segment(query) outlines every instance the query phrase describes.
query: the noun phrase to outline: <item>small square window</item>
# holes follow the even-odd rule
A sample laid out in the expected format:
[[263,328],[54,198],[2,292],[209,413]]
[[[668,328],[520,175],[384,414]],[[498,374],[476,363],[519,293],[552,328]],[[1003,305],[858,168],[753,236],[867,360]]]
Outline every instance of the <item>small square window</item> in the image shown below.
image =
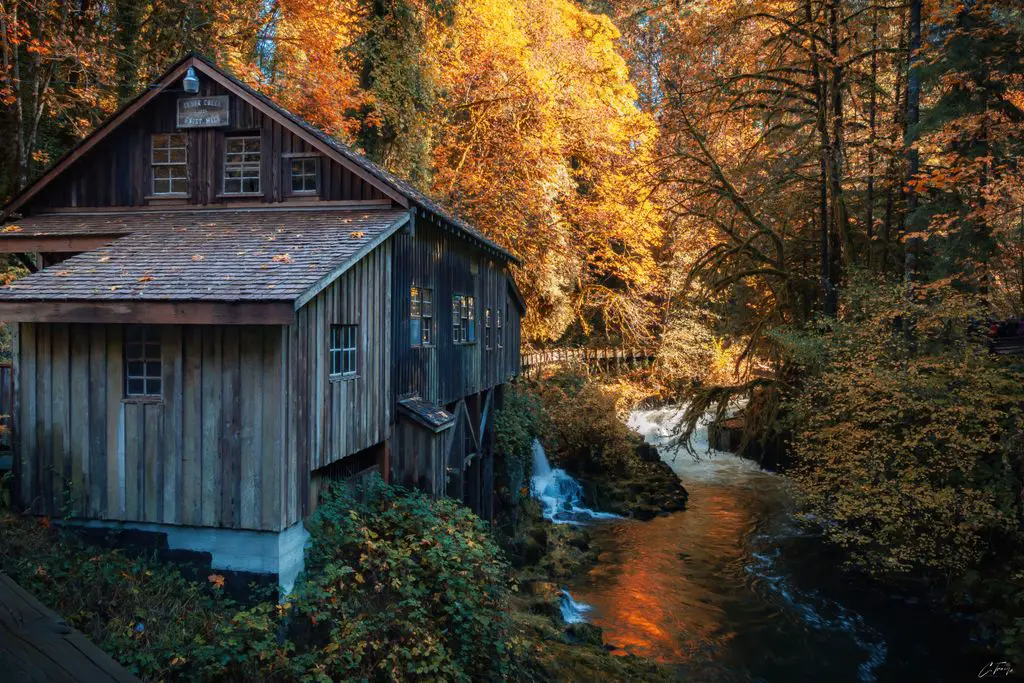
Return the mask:
[[292,194],[315,194],[318,190],[318,159],[314,157],[293,159],[290,164],[291,190]]
[[329,357],[330,375],[350,377],[357,375],[358,325],[332,325],[330,329],[329,348]]
[[131,325],[125,327],[124,346],[124,362],[125,392],[128,397],[139,396],[159,397],[162,392],[162,364],[159,327],[144,325]]

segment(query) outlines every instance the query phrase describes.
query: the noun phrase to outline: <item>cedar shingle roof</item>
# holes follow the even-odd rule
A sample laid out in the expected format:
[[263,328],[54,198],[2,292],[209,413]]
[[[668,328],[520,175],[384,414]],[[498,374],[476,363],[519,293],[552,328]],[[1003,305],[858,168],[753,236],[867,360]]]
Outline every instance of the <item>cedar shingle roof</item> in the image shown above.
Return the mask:
[[19,235],[67,233],[71,229],[83,234],[126,234],[112,239],[111,245],[78,255],[0,288],[0,299],[11,301],[28,300],[273,301],[294,301],[313,288],[325,285],[342,269],[359,259],[409,220],[405,210],[235,210],[211,210],[39,216],[21,219]]

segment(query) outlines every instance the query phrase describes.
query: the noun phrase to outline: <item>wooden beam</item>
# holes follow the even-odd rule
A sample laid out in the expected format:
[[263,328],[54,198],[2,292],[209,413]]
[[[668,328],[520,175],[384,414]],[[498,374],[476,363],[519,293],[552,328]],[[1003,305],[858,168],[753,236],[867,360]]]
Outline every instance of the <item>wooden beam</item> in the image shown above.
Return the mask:
[[74,253],[88,251],[105,246],[127,234],[123,233],[100,235],[95,234],[75,236],[8,236],[0,237],[0,253],[65,253],[70,252]]
[[199,205],[184,203],[171,205],[123,206],[91,207],[48,207],[32,217],[54,214],[100,214],[120,215],[124,213],[139,214],[159,214],[178,211],[195,212],[237,211],[243,209],[252,209],[264,212],[304,211],[319,210],[326,208],[350,208],[354,210],[387,209],[394,207],[389,199],[377,200],[318,200],[309,197],[310,200],[295,204],[282,203],[270,205],[261,201],[233,201],[220,204]]
[[42,322],[46,323],[65,322],[223,325],[244,325],[251,324],[288,325],[294,321],[294,310],[291,301],[251,302],[219,302],[187,301],[177,302],[155,301],[0,301],[0,320],[8,322]]

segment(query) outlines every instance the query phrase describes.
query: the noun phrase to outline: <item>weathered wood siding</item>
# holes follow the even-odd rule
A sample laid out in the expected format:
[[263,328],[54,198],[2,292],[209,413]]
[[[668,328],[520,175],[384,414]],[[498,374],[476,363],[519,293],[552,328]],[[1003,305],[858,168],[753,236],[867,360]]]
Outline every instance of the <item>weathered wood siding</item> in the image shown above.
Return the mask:
[[[393,247],[390,240],[375,249],[296,312],[296,323],[291,326],[287,352],[288,382],[288,451],[290,461],[297,464],[286,485],[289,506],[295,504],[295,495],[302,514],[310,513],[309,473],[388,439],[392,416],[391,371],[388,350],[391,343],[391,300],[390,291]],[[331,325],[358,325],[357,375],[353,378],[331,378],[329,362],[329,334]]]
[[[190,195],[186,201],[193,204],[228,203],[242,199],[259,202],[260,197],[228,198],[218,197],[222,190],[225,135],[258,132],[261,136],[261,181],[262,201],[279,202],[290,199],[290,177],[287,172],[287,155],[311,153],[316,150],[269,116],[234,95],[230,95],[230,126],[219,128],[176,129],[176,103],[181,93],[161,93],[123,125],[111,133],[63,174],[59,182],[50,185],[26,207],[25,213],[52,207],[88,207],[166,205],[168,199],[147,200],[152,193],[150,135],[158,133],[185,133],[188,137],[188,168]],[[319,198],[326,200],[384,200],[384,195],[379,190],[335,161],[320,157]],[[224,88],[209,78],[201,78],[201,96],[228,95]]]
[[[393,273],[394,385],[395,397],[416,393],[438,404],[449,404],[463,397],[502,384],[518,371],[518,314],[508,292],[508,273],[505,266],[469,244],[462,238],[424,221],[418,221],[413,235],[399,234],[395,236],[395,264]],[[432,288],[434,307],[434,344],[429,347],[412,346],[410,335],[410,290],[412,286]],[[452,328],[452,300],[456,294],[474,295],[476,310],[476,343],[454,344]],[[490,348],[485,345],[484,312],[488,307],[507,316],[502,347],[498,349],[495,335]]]
[[435,497],[444,496],[447,484],[447,461],[456,429],[450,428],[437,433],[431,431],[405,417],[400,416],[395,427],[394,447],[392,457],[392,477],[395,482],[410,487],[415,487]]
[[39,514],[173,524],[280,530],[297,519],[297,507],[286,498],[283,483],[296,478],[285,456],[285,413],[283,397],[286,376],[282,353],[287,335],[282,326],[161,326],[163,387],[161,400],[124,398],[122,326],[93,324],[20,324],[15,353],[18,388],[15,422],[15,471],[20,501]]

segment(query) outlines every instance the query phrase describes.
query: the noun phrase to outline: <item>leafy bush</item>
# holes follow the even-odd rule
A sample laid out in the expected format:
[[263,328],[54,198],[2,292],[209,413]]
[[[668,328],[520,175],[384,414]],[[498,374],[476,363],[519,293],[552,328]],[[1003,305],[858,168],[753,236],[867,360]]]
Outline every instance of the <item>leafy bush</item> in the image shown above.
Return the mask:
[[1024,379],[970,335],[971,320],[978,317],[972,300],[940,285],[929,288],[920,301],[908,302],[899,286],[867,281],[852,291],[847,308],[822,336],[825,356],[814,361],[823,369],[808,380],[797,403],[794,449],[798,476],[812,512],[830,521],[825,532],[863,568],[879,574],[934,573],[947,578],[961,577],[980,565],[987,550],[1011,539],[1019,523],[1016,501],[1021,485],[1021,451],[1011,446],[1024,427]]
[[267,670],[268,653],[279,650],[271,626],[260,636],[248,632],[244,651],[232,651],[227,642],[243,642],[233,636],[233,616],[242,612],[238,605],[223,595],[223,577],[214,574],[206,585],[188,580],[176,568],[164,565],[147,555],[134,557],[117,550],[98,549],[81,543],[75,535],[53,528],[48,520],[5,515],[0,520],[0,568],[139,677],[152,680],[172,678],[210,680],[218,679],[257,680],[257,670]]
[[542,392],[544,405],[549,416],[548,433],[545,441],[550,451],[557,453],[559,462],[566,470],[580,473],[597,472],[635,475],[640,461],[636,453],[642,439],[628,428],[618,415],[617,395],[595,381],[565,381],[545,385]]
[[313,542],[307,553],[307,571],[293,599],[296,620],[306,626],[308,641],[297,656],[310,674],[321,680],[405,680],[419,678],[465,681],[503,677],[509,670],[507,599],[511,587],[508,568],[480,518],[452,500],[432,500],[420,492],[408,493],[376,481],[356,496],[343,486],[331,487],[308,523]]
[[244,608],[223,595],[224,577],[212,573],[207,582],[189,581],[176,569],[148,556],[132,557],[117,550],[103,550],[82,544],[75,535],[52,528],[49,521],[11,515],[0,518],[0,567],[137,675],[146,680],[259,681],[413,680],[422,679],[464,681],[511,677],[512,652],[507,605],[512,582],[501,552],[490,539],[482,521],[461,505],[390,487],[377,479],[357,496],[341,485],[328,489],[308,524],[311,535],[306,571],[288,602],[265,600]]
[[519,383],[510,384],[505,396],[502,408],[496,412],[494,426],[494,445],[499,472],[496,481],[496,487],[506,508],[517,511],[532,475],[532,444],[542,430],[543,407],[538,397]]

